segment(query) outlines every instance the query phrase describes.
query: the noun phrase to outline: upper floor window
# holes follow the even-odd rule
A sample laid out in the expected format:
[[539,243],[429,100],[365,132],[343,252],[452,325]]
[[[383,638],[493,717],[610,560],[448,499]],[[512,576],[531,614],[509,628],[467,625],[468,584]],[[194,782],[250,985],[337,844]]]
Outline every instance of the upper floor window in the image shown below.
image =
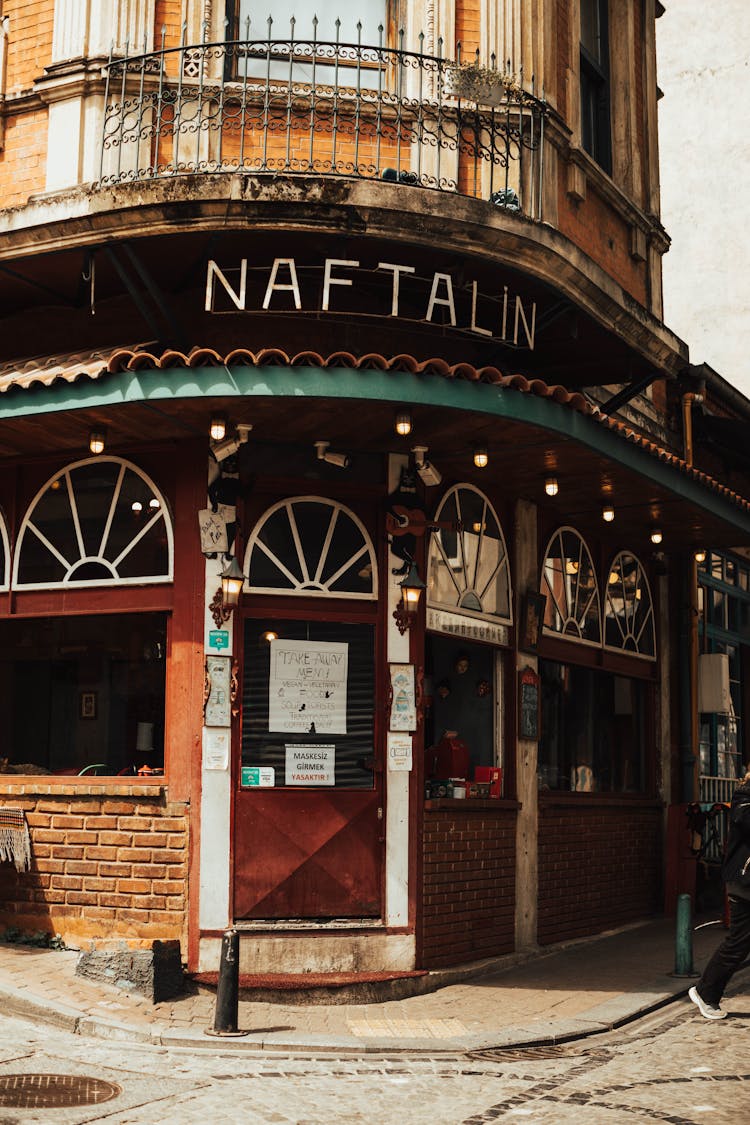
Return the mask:
[[506,546],[500,522],[488,499],[473,485],[461,484],[449,489],[436,511],[435,522],[445,525],[431,538],[428,562],[428,597],[430,605],[469,614],[495,617],[511,623],[510,571]]
[[[358,24],[361,24],[361,43],[377,47],[379,40],[379,26],[386,26],[386,0],[362,0],[352,7],[338,0],[268,0],[265,4],[252,0],[234,0],[231,6],[234,18],[233,37],[241,39],[270,39],[285,40],[290,36],[291,19],[295,20],[294,39],[313,40],[313,20],[317,19],[316,41],[358,43]],[[273,20],[269,36],[269,18]],[[336,25],[339,20],[338,32]]]
[[608,15],[608,0],[580,0],[580,87],[581,145],[608,174],[612,169],[611,144]]
[[610,566],[605,596],[605,645],[609,648],[622,650],[651,658],[656,656],[654,616],[650,589],[642,566],[635,556],[627,552],[620,552]]
[[162,496],[152,481],[132,464],[115,457],[99,457],[70,465],[46,483],[33,500],[21,526],[15,558],[13,582],[15,588],[44,589],[74,585],[137,584],[171,581],[173,572],[173,546],[172,525]]
[[546,632],[594,644],[601,645],[601,620],[599,591],[595,571],[589,550],[579,533],[569,527],[562,527],[552,537],[546,551],[543,567],[541,591],[546,597],[544,628]]
[[265,513],[254,529],[247,546],[245,568],[248,578],[247,589],[252,593],[324,597],[343,597],[375,600],[377,596],[377,560],[371,540],[359,518],[336,501],[316,496],[301,496],[280,501]]

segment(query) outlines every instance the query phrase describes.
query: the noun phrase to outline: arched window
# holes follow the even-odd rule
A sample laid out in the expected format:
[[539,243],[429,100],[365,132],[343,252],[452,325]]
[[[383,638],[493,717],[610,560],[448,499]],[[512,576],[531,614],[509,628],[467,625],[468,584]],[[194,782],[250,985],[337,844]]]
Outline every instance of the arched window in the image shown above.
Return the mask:
[[263,515],[253,531],[247,546],[245,568],[248,578],[245,589],[253,593],[316,597],[337,597],[377,600],[377,560],[371,540],[363,524],[352,512],[336,501],[314,496],[299,496],[280,501]]
[[630,652],[652,659],[656,656],[654,612],[650,590],[643,567],[637,558],[629,552],[623,551],[617,555],[610,566],[605,595],[605,647]]
[[21,526],[13,575],[13,587],[33,589],[111,584],[139,584],[171,581],[173,574],[173,532],[164,499],[152,481],[134,465],[116,457],[98,457],[70,465],[46,483],[33,500]]
[[601,645],[601,620],[599,592],[594,568],[589,550],[580,534],[572,528],[564,527],[557,530],[548,544],[543,564],[541,590],[546,597],[544,631],[587,643]]
[[9,539],[5,517],[2,511],[0,511],[0,592],[9,589],[10,573],[10,550]]
[[428,561],[428,601],[430,606],[476,616],[497,618],[508,623],[512,621],[510,571],[505,541],[498,517],[486,496],[472,485],[460,484],[451,488],[442,499],[435,516],[435,523],[447,524],[431,537]]

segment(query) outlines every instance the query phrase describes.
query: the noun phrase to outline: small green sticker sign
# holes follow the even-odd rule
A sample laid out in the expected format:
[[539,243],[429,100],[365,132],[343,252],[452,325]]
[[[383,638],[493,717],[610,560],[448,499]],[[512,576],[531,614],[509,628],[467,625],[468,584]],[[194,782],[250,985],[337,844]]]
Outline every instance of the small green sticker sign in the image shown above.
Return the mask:
[[244,787],[273,787],[275,784],[275,771],[273,767],[251,767],[243,766],[241,769],[241,785]]
[[213,648],[219,650],[229,648],[229,632],[226,630],[214,630],[209,632],[209,645]]

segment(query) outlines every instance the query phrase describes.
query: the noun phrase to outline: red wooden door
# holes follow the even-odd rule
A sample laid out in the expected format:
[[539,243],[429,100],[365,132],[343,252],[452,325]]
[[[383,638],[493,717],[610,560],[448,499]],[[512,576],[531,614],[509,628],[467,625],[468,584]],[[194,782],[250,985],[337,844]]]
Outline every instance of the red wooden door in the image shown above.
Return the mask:
[[238,792],[235,816],[234,918],[294,918],[379,917],[381,896],[381,847],[378,791],[260,790]]

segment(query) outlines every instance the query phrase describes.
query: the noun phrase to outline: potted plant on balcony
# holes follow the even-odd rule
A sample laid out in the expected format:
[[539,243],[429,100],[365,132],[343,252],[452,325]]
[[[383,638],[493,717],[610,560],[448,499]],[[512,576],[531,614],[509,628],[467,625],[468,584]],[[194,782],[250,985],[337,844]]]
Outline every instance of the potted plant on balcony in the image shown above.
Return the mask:
[[518,79],[510,71],[479,65],[478,61],[455,63],[446,73],[446,93],[455,97],[471,101],[478,105],[493,107],[504,105],[509,101],[517,102],[522,99],[523,91]]

